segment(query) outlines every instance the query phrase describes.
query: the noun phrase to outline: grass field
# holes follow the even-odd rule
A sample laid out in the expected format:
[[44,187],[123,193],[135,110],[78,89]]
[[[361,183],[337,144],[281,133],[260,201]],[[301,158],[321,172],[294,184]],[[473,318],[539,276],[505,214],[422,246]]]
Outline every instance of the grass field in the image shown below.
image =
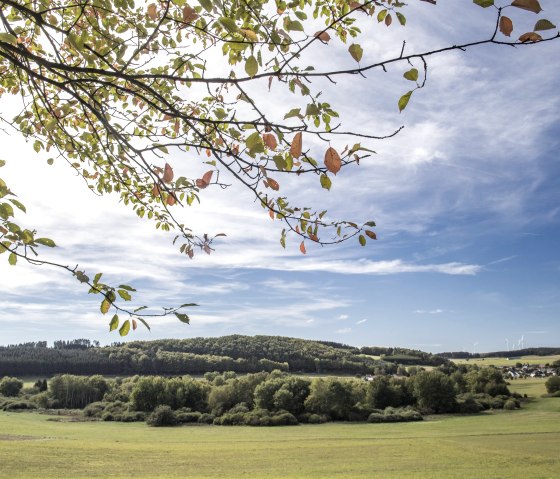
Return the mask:
[[518,362],[524,364],[537,365],[550,363],[551,364],[555,361],[560,360],[560,355],[551,355],[549,356],[527,356],[517,357],[510,359],[499,357],[492,357],[473,359],[453,359],[451,360],[457,364],[477,364],[480,366],[514,366]]
[[[68,418],[29,413],[0,413],[0,478],[94,478],[98,477],[127,478],[283,478],[400,478],[524,478],[557,478],[560,467],[560,398],[537,398],[518,411],[488,413],[472,416],[439,416],[420,423],[388,424],[332,424],[269,428],[194,426],[171,428],[151,428],[139,423],[129,424],[98,422],[63,422]],[[544,391],[543,381],[520,380],[512,383],[512,390],[537,394]]]

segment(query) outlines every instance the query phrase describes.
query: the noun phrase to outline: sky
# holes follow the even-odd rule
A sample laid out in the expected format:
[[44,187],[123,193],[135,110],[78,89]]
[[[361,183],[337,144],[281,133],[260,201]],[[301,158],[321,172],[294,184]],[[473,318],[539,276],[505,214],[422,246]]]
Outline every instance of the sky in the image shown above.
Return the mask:
[[[345,127],[380,135],[406,125],[395,138],[369,143],[378,154],[338,174],[329,193],[305,177],[279,178],[282,191],[296,202],[329,209],[329,216],[356,221],[376,220],[378,240],[362,247],[355,241],[329,247],[307,244],[307,255],[299,253],[297,238],[289,238],[285,251],[279,244],[282,223],[270,219],[241,186],[205,189],[201,205],[183,209],[178,215],[196,231],[228,234],[216,241],[216,252],[186,260],[171,244],[172,236],[155,230],[153,223],[140,220],[114,196],[95,197],[61,161],[49,166],[20,136],[2,133],[0,157],[8,162],[0,174],[27,207],[27,213],[16,218],[56,241],[58,248],[43,253],[43,258],[85,269],[90,276],[101,271],[108,284],[131,284],[138,289],[136,305],[171,306],[193,301],[201,306],[190,310],[190,326],[169,317],[151,320],[151,332],[140,327],[125,340],[249,334],[277,335],[334,341],[359,346],[400,346],[434,352],[455,351],[485,352],[517,347],[560,346],[560,94],[558,90],[560,41],[522,47],[486,46],[429,57],[427,87],[415,93],[406,109],[399,114],[396,101],[411,86],[401,77],[408,65],[391,66],[387,73],[372,71],[365,76],[339,77],[336,84],[324,83],[324,96],[341,114]],[[19,263],[12,268],[0,255],[0,346],[27,341],[87,338],[106,344],[122,340],[118,334],[108,332],[109,315],[100,314],[98,300],[66,272]],[[436,7],[424,2],[409,2],[406,28],[366,24],[361,42],[365,63],[398,54],[405,38],[407,52],[423,51],[488,37],[494,29],[494,13],[466,1],[441,1]],[[300,61],[333,68],[355,65],[343,46],[333,41],[309,50]],[[507,13],[514,20],[514,38],[531,29],[538,17],[560,23],[560,5],[555,0],[541,0],[544,11],[540,16],[511,8]],[[192,175],[201,170],[197,158],[172,153],[169,160],[177,172]],[[273,88],[266,101],[284,111],[286,97]],[[0,110],[5,116],[10,107],[3,97]]]

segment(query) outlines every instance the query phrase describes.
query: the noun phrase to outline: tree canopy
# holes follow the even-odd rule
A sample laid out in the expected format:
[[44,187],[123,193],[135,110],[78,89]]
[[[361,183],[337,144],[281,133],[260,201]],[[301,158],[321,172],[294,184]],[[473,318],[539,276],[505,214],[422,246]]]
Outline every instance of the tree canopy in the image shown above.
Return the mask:
[[[7,131],[15,129],[30,140],[36,153],[47,154],[47,163],[66,162],[96,195],[115,194],[139,216],[154,221],[157,229],[177,232],[174,243],[181,254],[190,259],[200,252],[212,254],[217,240],[228,231],[201,232],[182,218],[181,208],[198,204],[207,192],[237,184],[249,190],[266,215],[285,224],[279,242],[285,249],[290,236],[303,255],[309,242],[327,245],[354,239],[362,246],[377,238],[374,221],[366,217],[362,223],[331,217],[318,197],[314,206],[295,204],[282,192],[286,184],[297,183],[302,175],[314,177],[322,189],[329,191],[340,170],[357,165],[375,153],[371,143],[397,135],[402,127],[391,131],[349,130],[327,97],[331,88],[373,71],[399,70],[402,94],[392,100],[398,112],[406,109],[418,90],[426,86],[431,58],[449,50],[465,50],[483,44],[522,46],[560,38],[553,21],[542,17],[539,0],[515,0],[511,2],[472,1],[489,12],[492,27],[487,37],[428,51],[410,51],[404,41],[395,56],[377,58],[364,47],[371,23],[392,29],[406,27],[406,4],[395,0],[355,2],[336,0],[300,0],[291,2],[263,0],[169,0],[141,2],[122,0],[2,0],[0,10],[0,98],[18,98],[14,115],[1,118]],[[100,312],[111,316],[110,328],[125,336],[151,316],[174,314],[188,324],[189,316],[183,311],[195,303],[165,308],[158,314],[125,307],[136,290],[130,285],[105,285],[101,275],[38,257],[40,250],[57,246],[54,241],[31,227],[20,226],[19,213],[26,209],[6,181],[0,178],[0,251],[13,266],[19,259],[65,269],[93,293],[101,295]],[[535,16],[534,28],[517,36],[508,13],[514,9]],[[316,63],[316,55],[329,49],[353,61],[350,67]],[[199,163],[192,177],[175,175],[179,156],[193,158]]]

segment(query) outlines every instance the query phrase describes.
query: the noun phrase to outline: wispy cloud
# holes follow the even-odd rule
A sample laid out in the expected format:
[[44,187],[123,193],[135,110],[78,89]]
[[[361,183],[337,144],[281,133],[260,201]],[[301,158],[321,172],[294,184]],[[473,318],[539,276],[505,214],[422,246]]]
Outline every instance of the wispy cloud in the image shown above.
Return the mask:
[[443,309],[424,310],[418,310],[412,311],[417,314],[441,314],[445,312]]
[[368,319],[363,319],[358,321],[357,320],[356,325],[362,324],[368,321],[366,320]]

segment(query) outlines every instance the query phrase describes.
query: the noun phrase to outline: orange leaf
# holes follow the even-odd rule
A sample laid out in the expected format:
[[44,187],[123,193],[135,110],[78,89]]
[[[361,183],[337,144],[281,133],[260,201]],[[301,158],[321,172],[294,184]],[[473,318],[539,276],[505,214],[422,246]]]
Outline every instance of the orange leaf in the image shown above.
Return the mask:
[[170,183],[173,179],[174,175],[172,167],[167,163],[166,162],[164,169],[163,178],[162,178],[165,183]]
[[269,215],[272,220],[274,220],[275,216],[275,215],[273,210],[269,210]]
[[186,23],[190,23],[194,21],[199,18],[199,16],[195,11],[194,9],[187,5],[183,8],[183,21]]
[[290,153],[292,157],[297,159],[301,156],[302,152],[302,134],[303,133],[299,132],[294,136],[290,149]]
[[390,26],[392,22],[392,18],[390,14],[388,14],[385,18],[385,22],[386,26]]
[[278,191],[279,189],[279,185],[277,181],[271,178],[267,178],[267,186],[275,191]]
[[147,13],[151,20],[156,20],[157,18],[157,7],[155,4],[151,4],[148,6]]
[[331,147],[326,150],[324,162],[327,170],[336,175],[341,168],[342,164],[341,159],[339,155],[335,149]]
[[166,203],[168,206],[172,206],[176,204],[176,198],[174,194],[169,194],[166,199]]
[[511,5],[517,7],[521,9],[527,10],[532,12],[538,14],[542,9],[538,1],[539,0],[514,0]]
[[169,120],[173,119],[173,116],[166,114],[164,114],[163,120],[165,121],[169,121]]
[[133,319],[132,320],[132,326],[133,330],[136,330],[137,328],[137,321]]
[[542,36],[535,32],[527,32],[519,37],[519,41],[524,42],[522,43],[531,42],[537,42],[542,40]]
[[376,240],[377,238],[376,233],[370,230],[365,230],[365,234],[370,238]]
[[151,191],[152,196],[154,196],[155,197],[160,195],[160,190],[158,185],[156,184],[155,183]]
[[501,16],[499,26],[500,30],[504,35],[509,37],[513,30],[513,25],[511,19],[505,16]]
[[201,179],[197,179],[196,182],[196,186],[201,189],[203,189],[207,187],[210,183],[213,174],[213,170],[210,170],[203,175]]
[[179,119],[176,119],[175,122],[174,127],[174,131],[177,135],[179,132],[180,128],[180,124]]
[[277,147],[277,141],[275,135],[271,133],[267,133],[263,134],[263,141],[266,146],[270,149],[275,150]]
[[328,43],[331,38],[327,31],[319,31],[314,34],[314,36],[317,38],[322,42],[326,44],[327,43]]
[[301,253],[304,254],[306,254],[306,250],[305,246],[304,241],[302,241],[299,248]]
[[319,239],[317,235],[315,234],[309,234],[309,238],[313,241],[315,242],[319,242]]

